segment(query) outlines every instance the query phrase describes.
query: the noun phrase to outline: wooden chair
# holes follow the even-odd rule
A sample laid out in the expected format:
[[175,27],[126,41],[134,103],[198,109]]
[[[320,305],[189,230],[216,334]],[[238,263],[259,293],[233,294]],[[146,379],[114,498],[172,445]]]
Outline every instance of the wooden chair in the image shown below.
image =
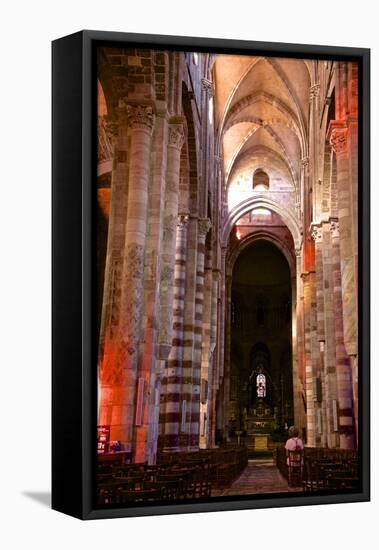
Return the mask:
[[303,472],[303,458],[304,454],[303,450],[293,450],[287,451],[288,463],[288,480],[289,486],[296,487],[302,486]]

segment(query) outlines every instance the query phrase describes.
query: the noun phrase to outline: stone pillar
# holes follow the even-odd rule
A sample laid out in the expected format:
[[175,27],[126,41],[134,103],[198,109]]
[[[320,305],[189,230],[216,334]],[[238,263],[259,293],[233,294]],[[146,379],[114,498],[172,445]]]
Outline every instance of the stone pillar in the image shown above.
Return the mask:
[[[99,340],[99,362],[101,371],[104,364],[103,358],[112,350],[112,340],[115,328],[119,321],[118,308],[114,298],[115,285],[120,283],[120,273],[122,251],[121,242],[124,234],[125,224],[124,217],[120,214],[124,211],[127,194],[127,167],[126,160],[127,138],[127,124],[119,125],[119,121],[106,120],[104,126],[107,137],[108,147],[110,146],[110,154],[113,160],[112,165],[111,188],[106,260],[104,274],[104,284],[102,300],[101,317]],[[123,152],[122,158],[123,162],[119,162],[116,156],[119,150]]]
[[224,394],[224,376],[225,356],[226,352],[225,347],[226,343],[225,338],[226,327],[228,323],[227,313],[226,292],[226,255],[227,249],[226,245],[221,247],[220,267],[221,267],[218,314],[218,389],[216,409],[216,430],[220,436],[224,436],[226,420],[226,414]]
[[309,447],[316,447],[316,433],[315,429],[316,419],[315,414],[314,376],[312,362],[312,304],[313,292],[315,284],[315,272],[302,273],[304,298],[304,350],[305,372],[305,376],[307,419],[307,435],[306,442]]
[[345,121],[332,121],[329,128],[330,143],[336,156],[337,175],[338,216],[340,232],[340,247],[342,290],[344,339],[346,350],[351,359],[353,368],[355,411],[356,415],[358,411],[358,372],[357,368],[358,342],[357,322],[358,316],[357,298],[358,294],[357,275],[357,197],[357,123],[354,119]]
[[335,330],[336,358],[336,368],[338,407],[339,439],[340,438],[339,446],[344,449],[352,449],[356,447],[355,434],[352,379],[350,359],[346,351],[344,339],[344,316],[342,300],[341,277],[340,242],[340,227],[338,221],[332,221],[331,226],[333,261],[334,312]]
[[128,130],[127,121],[123,113],[118,113],[117,122],[109,120],[106,127],[112,144],[114,160],[112,170],[110,209],[103,296],[99,346],[99,376],[100,386],[99,390],[100,406],[98,420],[98,425],[112,425],[112,419],[117,422],[117,415],[113,413],[113,409],[117,404],[113,389],[114,384],[121,385],[121,373],[116,361],[118,329],[120,320],[120,300],[122,273],[123,245],[125,233],[125,212],[128,194],[127,134]]
[[190,437],[190,424],[191,412],[190,408],[192,392],[192,373],[194,357],[195,306],[196,284],[197,256],[198,219],[190,215],[187,230],[187,245],[186,264],[185,287],[184,323],[183,334],[183,352],[182,375],[181,398],[181,423],[179,440],[180,450],[188,450]]
[[190,415],[190,430],[189,447],[194,450],[199,448],[200,422],[200,395],[201,373],[201,361],[203,310],[204,292],[204,273],[205,251],[205,239],[211,225],[209,219],[198,219],[198,226],[197,260],[196,279],[195,308],[194,341],[194,349],[191,381],[192,385]]
[[316,327],[317,337],[316,339],[318,347],[316,351],[316,361],[314,365],[315,382],[316,386],[315,388],[316,418],[316,428],[317,435],[316,439],[319,445],[325,447],[327,442],[326,433],[327,424],[326,419],[325,381],[324,366],[325,340],[324,298],[324,282],[323,259],[322,251],[323,247],[323,232],[321,223],[312,225],[312,236],[315,242],[315,259],[316,312]]
[[305,220],[307,210],[308,200],[307,188],[308,184],[308,174],[309,158],[304,156],[301,160],[301,175],[300,204],[300,219]]
[[231,297],[232,277],[231,273],[227,273],[225,280],[225,320],[224,324],[225,330],[225,348],[224,359],[223,382],[224,415],[223,418],[224,423],[223,428],[223,432],[224,440],[229,441],[229,413],[230,391],[230,365],[231,343]]
[[340,247],[342,286],[344,325],[344,336],[346,348],[350,355],[357,355],[357,308],[356,299],[355,276],[354,239],[353,233],[354,229],[352,221],[353,212],[351,206],[352,202],[350,188],[350,170],[349,161],[350,151],[348,147],[348,130],[346,124],[333,121],[329,130],[330,136],[330,143],[336,155],[337,173],[338,216],[340,232]]
[[211,371],[209,401],[210,402],[209,413],[209,445],[211,448],[215,447],[216,423],[216,407],[217,391],[219,386],[218,349],[219,344],[217,336],[218,335],[219,319],[219,288],[220,270],[214,267],[213,272],[212,308],[211,327],[211,332],[210,343],[212,356],[211,361]]
[[306,420],[302,397],[302,388],[305,383],[304,348],[303,319],[303,294],[301,272],[301,249],[295,250],[296,258],[296,308],[295,312],[296,326],[296,332],[293,336],[293,349],[296,345],[296,366],[293,362],[293,383],[294,405],[294,424],[300,428],[306,427]]
[[151,165],[151,174],[149,190],[148,232],[145,250],[144,294],[143,342],[141,349],[141,362],[139,370],[139,377],[143,377],[148,389],[145,393],[143,407],[143,419],[140,425],[136,427],[135,433],[136,443],[136,462],[142,462],[155,463],[157,448],[158,427],[160,400],[161,374],[160,369],[162,361],[158,361],[158,334],[159,326],[157,320],[159,316],[159,286],[161,267],[161,257],[167,163],[167,146],[168,126],[167,107],[165,102],[156,101],[157,109],[152,146]]
[[330,221],[322,224],[323,236],[322,258],[323,264],[323,290],[324,312],[325,334],[324,364],[325,394],[323,397],[326,403],[326,425],[327,445],[330,449],[338,447],[338,428],[335,424],[335,415],[333,403],[336,403],[337,397],[336,364],[335,321],[334,295],[333,272],[333,262],[332,241],[330,229]]
[[163,402],[161,407],[162,441],[160,446],[166,450],[175,451],[179,451],[179,439],[181,420],[182,397],[181,390],[183,381],[182,374],[184,334],[185,285],[186,281],[186,262],[187,240],[187,229],[189,216],[185,214],[179,214],[177,221],[176,246],[174,284],[173,317],[173,332],[172,345],[163,382],[165,386],[163,394]]
[[126,450],[133,450],[134,427],[136,422],[136,394],[139,352],[139,347],[141,340],[141,328],[143,296],[144,256],[147,224],[148,191],[152,132],[154,121],[153,109],[151,105],[141,104],[124,104],[128,121],[130,136],[129,163],[129,182],[125,234],[123,269],[121,295],[121,305],[119,339],[119,347],[116,360],[118,375],[111,389],[112,396],[111,439],[119,439]]
[[178,199],[180,172],[180,155],[185,137],[182,123],[170,123],[168,131],[168,142],[166,183],[164,217],[163,240],[161,264],[160,297],[159,336],[159,358],[162,360],[167,360],[172,344],[173,322],[173,302],[176,230],[178,211]]
[[319,113],[319,102],[320,84],[316,83],[310,87],[310,96],[309,100],[310,104],[309,142],[310,160],[311,185],[312,193],[312,211],[310,221],[315,221],[320,219],[322,201],[321,192],[321,187],[319,177],[319,122],[320,118]]
[[212,249],[206,249],[206,253],[204,273],[204,290],[203,311],[202,334],[201,372],[200,418],[200,448],[207,448],[209,445],[209,425],[211,405],[210,401],[212,378],[212,353],[211,344],[212,310],[213,277],[212,266]]

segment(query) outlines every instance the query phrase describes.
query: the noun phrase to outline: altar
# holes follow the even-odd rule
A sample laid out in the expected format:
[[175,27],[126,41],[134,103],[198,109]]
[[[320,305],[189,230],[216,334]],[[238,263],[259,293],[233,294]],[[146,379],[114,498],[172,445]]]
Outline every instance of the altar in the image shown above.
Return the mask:
[[269,435],[276,429],[276,418],[271,406],[267,403],[263,397],[262,397],[257,399],[257,400],[253,407],[247,411],[246,422],[247,426],[247,439],[248,447],[257,451],[268,450]]

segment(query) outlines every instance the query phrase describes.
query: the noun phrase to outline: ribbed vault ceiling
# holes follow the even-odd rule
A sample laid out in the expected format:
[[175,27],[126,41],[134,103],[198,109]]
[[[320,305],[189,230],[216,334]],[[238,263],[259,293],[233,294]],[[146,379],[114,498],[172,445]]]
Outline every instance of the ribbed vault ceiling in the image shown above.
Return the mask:
[[223,153],[224,170],[227,185],[231,175],[246,158],[246,154],[256,156],[257,165],[267,163],[267,158],[274,157],[281,166],[296,188],[299,177],[301,161],[305,147],[305,137],[307,130],[309,102],[310,77],[309,70],[310,64],[303,60],[242,56],[217,55],[214,66],[216,119]]

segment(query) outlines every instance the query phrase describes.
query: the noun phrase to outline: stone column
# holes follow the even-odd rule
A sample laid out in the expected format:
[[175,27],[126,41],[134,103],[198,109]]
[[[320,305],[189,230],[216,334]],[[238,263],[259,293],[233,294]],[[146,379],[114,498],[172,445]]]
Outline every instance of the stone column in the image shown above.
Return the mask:
[[294,405],[294,424],[300,428],[306,427],[306,421],[304,408],[302,400],[302,388],[305,382],[304,371],[304,346],[303,323],[303,305],[301,269],[301,249],[295,249],[296,261],[296,308],[295,312],[296,324],[296,334],[293,334],[293,347],[296,348],[296,366],[293,361],[293,383]]
[[346,350],[351,359],[353,370],[353,382],[355,414],[358,415],[358,333],[357,329],[358,309],[358,293],[357,226],[357,122],[354,118],[346,121],[332,121],[329,130],[330,143],[336,156],[337,175],[338,216],[340,232],[340,247],[342,290],[344,339]]
[[320,214],[322,202],[321,191],[321,187],[319,179],[319,122],[320,118],[319,113],[319,104],[320,84],[316,83],[310,87],[310,95],[309,99],[310,105],[310,117],[309,140],[310,163],[312,198],[312,211],[310,221],[315,221],[320,219]]
[[[114,288],[115,284],[120,278],[118,273],[121,263],[121,242],[125,227],[124,219],[120,214],[125,206],[125,202],[127,195],[127,178],[126,174],[127,168],[126,160],[127,138],[127,126],[118,123],[121,121],[112,121],[106,119],[103,126],[107,136],[107,142],[110,149],[110,155],[113,160],[112,165],[111,188],[109,211],[109,219],[107,245],[107,250],[104,274],[104,284],[102,300],[101,318],[99,340],[99,354],[100,368],[102,367],[103,357],[112,347],[111,341],[113,336],[112,331],[115,327],[111,325],[118,323],[118,314],[117,316],[116,323],[112,322],[112,309],[117,307],[114,301]],[[125,151],[124,162],[118,163],[116,155],[119,150]]]
[[315,242],[315,249],[316,307],[316,317],[317,347],[314,367],[315,381],[315,401],[317,409],[316,415],[317,439],[318,444],[325,448],[327,442],[326,435],[326,429],[327,425],[326,418],[325,382],[324,367],[325,339],[324,299],[324,282],[323,259],[322,251],[323,247],[323,235],[322,224],[312,225],[312,236]]
[[194,341],[194,348],[191,380],[192,384],[190,416],[190,434],[189,445],[190,449],[199,449],[200,421],[200,395],[201,373],[201,357],[203,312],[204,290],[204,273],[205,251],[205,239],[211,225],[209,219],[198,219],[198,226],[197,262],[196,279],[195,308]]
[[223,383],[224,413],[223,421],[224,419],[223,431],[224,439],[229,440],[229,413],[230,391],[230,365],[231,343],[231,299],[232,277],[231,272],[226,274],[225,283],[225,349],[224,360]]
[[305,376],[307,419],[307,437],[306,442],[309,447],[316,447],[316,435],[315,428],[316,420],[315,416],[314,383],[314,377],[312,361],[312,305],[313,291],[315,284],[315,272],[302,273],[304,296],[304,350],[305,372]]
[[158,361],[158,349],[159,286],[161,267],[161,256],[167,164],[167,145],[168,127],[167,106],[165,102],[157,101],[156,120],[155,120],[151,159],[151,174],[149,190],[148,232],[145,250],[144,293],[143,342],[141,348],[141,358],[139,370],[139,377],[143,377],[148,389],[144,396],[142,423],[136,427],[136,461],[154,463],[156,458],[158,426],[160,400],[161,374],[160,369],[162,361]]
[[188,450],[190,437],[190,407],[192,392],[192,372],[194,357],[195,306],[196,284],[198,219],[190,215],[187,230],[187,244],[186,263],[185,286],[184,324],[183,331],[183,352],[182,375],[181,398],[181,423],[179,440],[180,450]]
[[189,216],[185,214],[179,214],[177,221],[176,248],[174,282],[173,321],[173,332],[172,345],[167,364],[167,368],[165,374],[164,382],[165,386],[163,394],[163,402],[161,407],[162,441],[160,446],[166,450],[175,451],[179,451],[179,436],[180,432],[182,400],[181,389],[183,380],[182,375],[183,355],[185,294],[186,272],[187,232],[188,222]]
[[173,302],[176,230],[178,211],[178,200],[180,172],[180,156],[185,137],[183,123],[172,123],[169,125],[168,136],[167,169],[164,215],[163,240],[161,263],[160,296],[159,339],[159,356],[161,360],[167,360],[172,345],[173,323]]
[[114,384],[121,385],[120,370],[116,362],[118,341],[117,341],[120,318],[120,299],[122,275],[123,245],[125,233],[125,211],[127,203],[128,191],[127,137],[128,127],[126,118],[123,112],[118,112],[117,121],[108,121],[106,127],[112,145],[114,158],[112,170],[110,208],[105,271],[98,358],[99,362],[99,376],[100,386],[99,390],[100,406],[98,421],[98,425],[112,425],[112,419],[117,422],[117,415],[113,413],[113,409],[117,404],[117,396],[113,391]]
[[200,448],[207,448],[209,445],[209,428],[210,412],[211,406],[210,401],[212,377],[212,360],[211,337],[212,315],[212,301],[213,283],[212,260],[212,249],[206,249],[206,253],[204,275],[204,290],[203,311],[202,334],[201,372],[201,389],[200,412]]
[[304,156],[301,160],[301,178],[300,201],[300,219],[306,220],[305,219],[307,215],[308,196],[307,192],[308,180],[308,176],[309,158]]
[[327,446],[330,448],[336,448],[339,443],[337,440],[337,433],[338,429],[335,424],[334,409],[333,403],[336,403],[337,397],[336,364],[335,319],[333,269],[332,239],[330,229],[330,220],[322,225],[323,235],[322,260],[323,262],[323,290],[324,312],[325,334],[324,367],[325,393],[324,399],[326,402],[326,420]]
[[336,355],[336,366],[338,409],[339,437],[340,439],[339,446],[344,449],[352,449],[356,447],[355,435],[353,397],[352,377],[350,359],[346,351],[344,339],[344,316],[342,300],[341,277],[340,242],[340,227],[338,221],[332,221],[331,226],[333,261],[334,312]]
[[208,113],[209,105],[209,101],[213,96],[213,86],[211,81],[205,78],[201,78],[202,90],[202,141],[202,167],[203,185],[201,191],[200,204],[206,208],[209,185],[209,167],[210,169],[209,155],[210,151],[208,138],[209,124]]
[[349,355],[353,356],[357,355],[357,310],[355,276],[354,237],[353,217],[350,178],[350,149],[348,146],[348,128],[344,122],[333,121],[329,129],[330,141],[331,145],[336,156],[337,170],[337,181],[338,215],[340,234],[340,248],[342,287],[343,310],[344,324],[344,337],[346,349]]
[[141,104],[121,104],[125,107],[130,133],[129,166],[129,184],[126,219],[121,299],[122,308],[120,315],[119,346],[117,360],[118,373],[117,380],[112,387],[112,396],[113,404],[111,424],[111,439],[119,439],[126,450],[133,450],[134,426],[136,422],[136,396],[139,350],[141,339],[141,322],[142,318],[144,259],[147,222],[148,192],[152,131],[154,123],[153,109],[151,105]]
[[209,445],[211,448],[215,447],[216,419],[216,407],[217,391],[219,386],[218,349],[219,343],[217,338],[219,322],[218,316],[219,312],[219,288],[220,270],[214,267],[213,272],[212,308],[211,327],[211,332],[210,343],[212,356],[211,361],[211,367],[210,390],[209,399],[210,403],[209,412]]
[[226,414],[224,394],[224,384],[225,348],[225,337],[226,327],[228,323],[227,316],[226,289],[226,257],[227,249],[226,245],[221,247],[220,262],[221,269],[220,276],[219,304],[218,309],[218,352],[218,388],[216,411],[216,429],[219,435],[224,435],[226,419]]

